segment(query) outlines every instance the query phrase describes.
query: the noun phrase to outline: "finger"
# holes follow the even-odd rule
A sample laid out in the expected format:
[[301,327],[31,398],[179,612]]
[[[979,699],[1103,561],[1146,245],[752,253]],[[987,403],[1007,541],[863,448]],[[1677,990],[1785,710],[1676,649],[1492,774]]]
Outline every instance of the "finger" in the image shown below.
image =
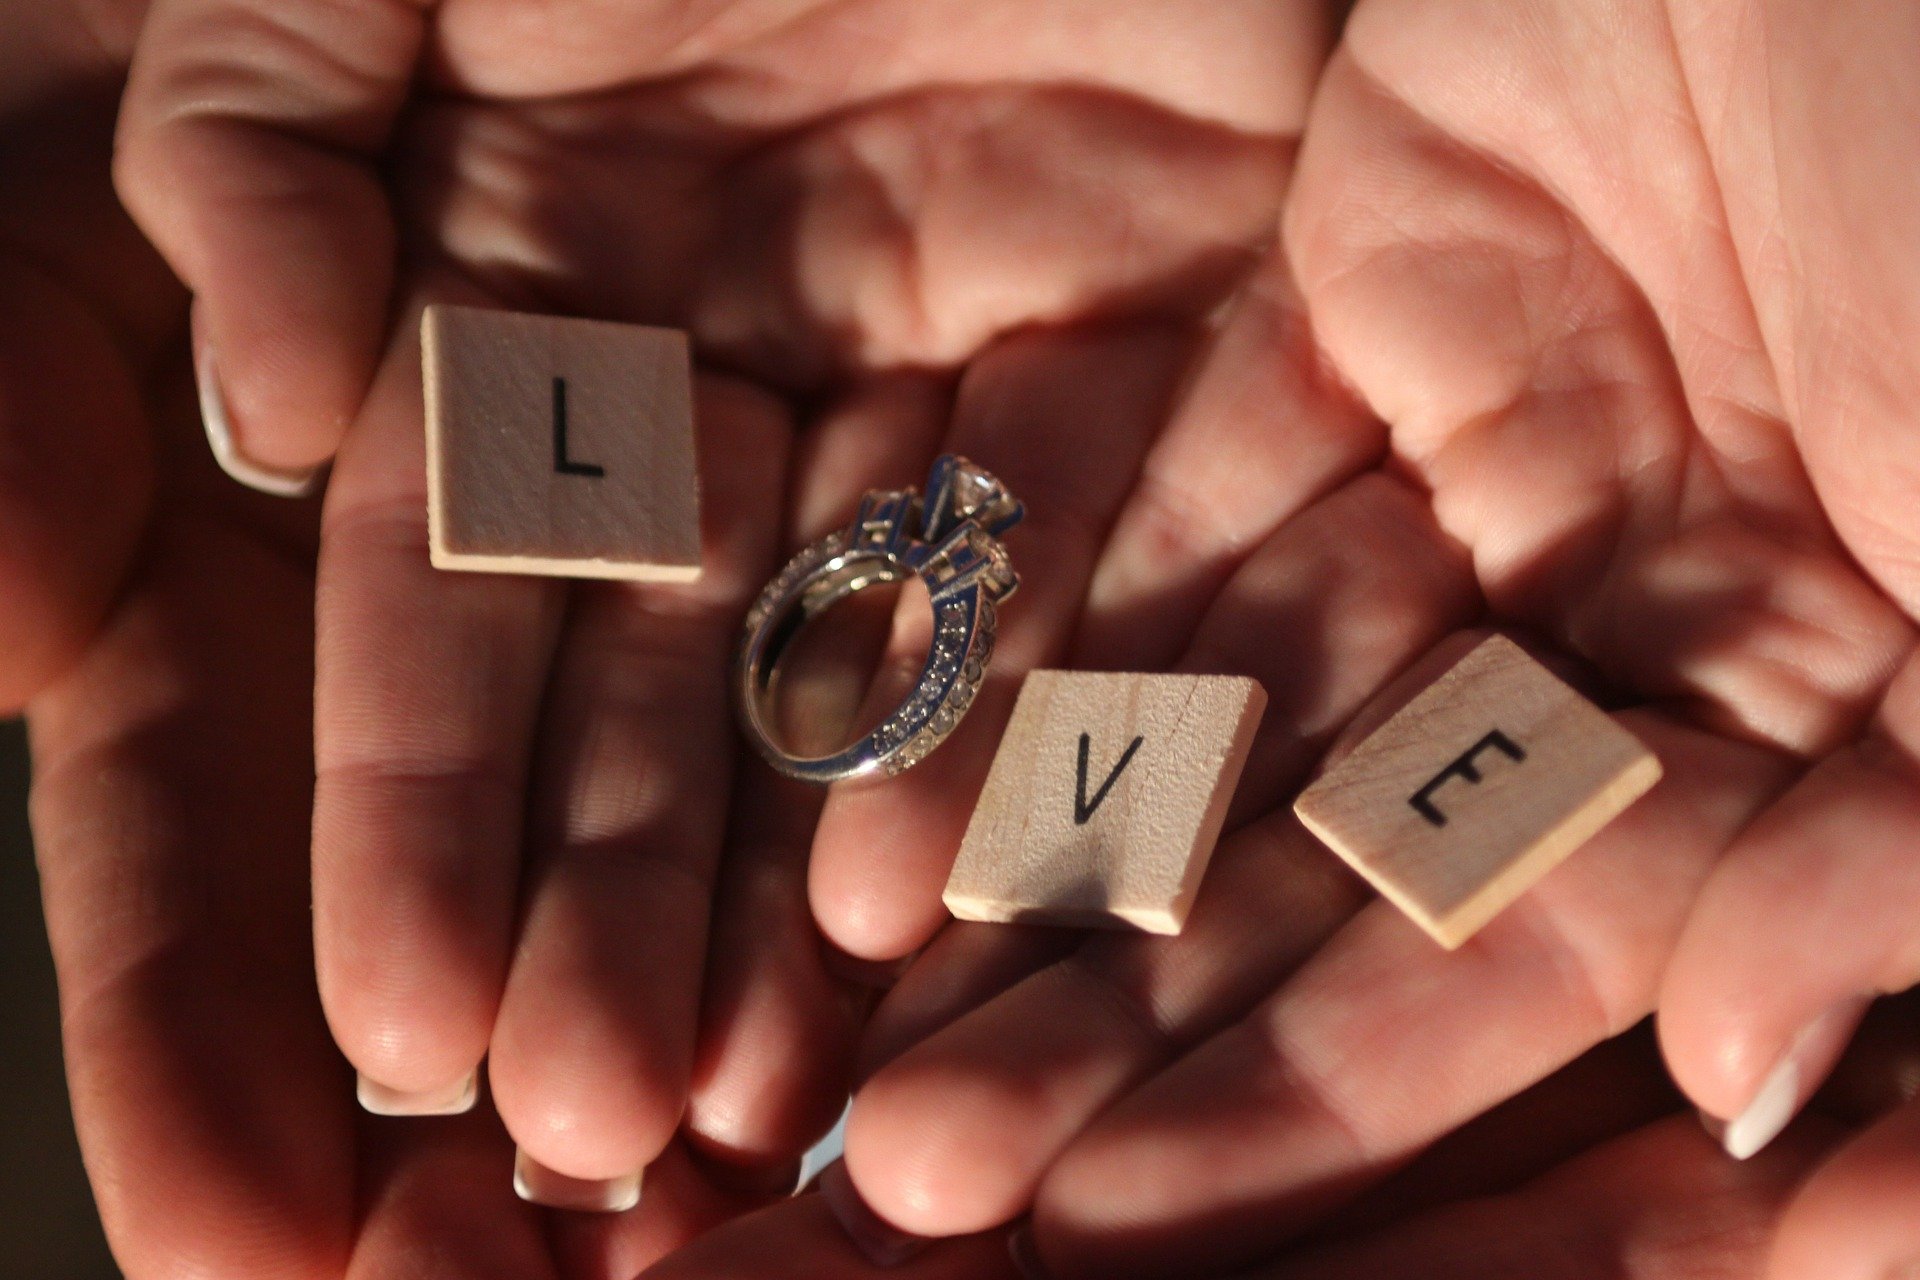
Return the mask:
[[320,560],[315,718],[314,925],[319,985],[336,1040],[363,1076],[363,1097],[378,1109],[401,1112],[454,1108],[471,1099],[473,1073],[488,1046],[507,970],[522,852],[523,805],[533,733],[565,599],[565,585],[551,580],[435,571],[428,562],[417,340],[405,326],[330,485]]
[[[716,904],[697,1056],[685,1127],[698,1153],[732,1179],[760,1183],[775,1178],[793,1190],[793,1163],[839,1119],[849,1092],[852,1051],[868,996],[849,988],[814,925],[806,895],[806,861],[822,799],[815,789],[784,782],[754,760],[743,765],[740,799],[728,833]],[[944,379],[899,374],[873,379],[851,390],[803,434],[795,450],[788,542],[801,546],[852,518],[861,492],[925,470],[949,421],[949,389]],[[824,651],[810,650],[803,636],[783,673],[783,722],[827,751],[852,738],[852,722],[886,633],[884,611],[833,631]],[[857,603],[830,616],[861,613]]]
[[1702,1276],[1757,1276],[1765,1264],[1767,1240],[1795,1186],[1829,1146],[1831,1133],[1803,1134],[1759,1165],[1741,1166],[1726,1162],[1690,1119],[1676,1117],[1609,1143],[1509,1194],[1445,1208],[1356,1240],[1316,1248],[1249,1274],[1268,1280],[1370,1280],[1382,1276],[1415,1274],[1437,1280],[1601,1280],[1629,1273],[1638,1280],[1694,1280]]
[[1386,432],[1353,398],[1329,384],[1281,253],[1270,253],[1236,298],[1229,316],[1199,356],[1197,369],[1141,466],[1140,475],[1102,552],[1073,645],[1074,662],[1094,669],[1162,670],[1179,656],[1203,612],[1243,559],[1284,521],[1381,458]]
[[[1128,489],[1185,358],[1186,334],[1165,327],[1131,326],[1101,330],[1032,334],[1012,337],[974,362],[960,388],[947,448],[990,469],[1027,508],[1026,521],[1009,535],[1008,548],[1022,579],[1021,592],[1007,603],[989,674],[960,731],[916,769],[880,784],[839,788],[829,796],[813,846],[809,893],[816,918],[830,941],[856,958],[894,960],[923,946],[946,918],[939,893],[1022,676],[1060,656],[1072,628],[1101,542]],[[908,595],[868,709],[883,714],[904,700],[923,664],[931,631],[931,611]]]
[[1064,959],[1081,944],[1075,931],[1051,927],[953,921],[914,960],[869,1018],[861,1039],[859,1076],[866,1078],[976,1008],[1018,985],[1022,980]]
[[1662,1038],[1677,1080],[1706,1112],[1729,1122],[1724,1138],[1735,1155],[1750,1155],[1773,1137],[1812,1094],[1839,1056],[1872,995],[1905,990],[1920,981],[1920,952],[1910,923],[1920,904],[1920,872],[1911,856],[1920,818],[1920,662],[1902,674],[1868,739],[1826,759],[1746,831],[1704,888],[1675,955],[1660,1004]]
[[381,354],[391,290],[395,236],[390,209],[374,163],[408,90],[427,12],[406,0],[296,1],[266,11],[238,0],[158,0],[148,11],[125,96],[115,177],[129,210],[195,296],[196,360],[210,441],[222,465],[241,482],[273,492],[300,492],[335,451],[345,427],[358,414]]
[[[1091,938],[1063,962],[1033,975],[880,1071],[861,1090],[848,1125],[848,1167],[877,1211],[900,1227],[930,1236],[969,1231],[1009,1221],[1025,1210],[1048,1167],[1082,1127],[1142,1079],[1255,1002],[1359,908],[1364,890],[1281,810],[1223,841],[1183,933],[1170,939],[1118,934]],[[1245,785],[1276,800],[1307,771],[1329,735],[1375,688],[1471,614],[1465,567],[1437,539],[1418,496],[1384,477],[1369,476],[1323,499],[1280,529],[1235,575],[1200,626],[1188,654],[1208,668],[1251,674],[1275,689],[1281,711],[1267,717]],[[1327,654],[1338,638],[1339,662]]]
[[647,1273],[647,1280],[733,1280],[737,1277],[780,1277],[784,1280],[955,1280],[1013,1280],[1016,1274],[1003,1237],[997,1234],[944,1242],[889,1266],[869,1261],[849,1238],[822,1195],[810,1193],[763,1210],[711,1233],[683,1248]]
[[1841,1148],[1812,1178],[1790,1208],[1780,1226],[1769,1266],[1754,1271],[1772,1280],[1904,1280],[1920,1269],[1920,1221],[1913,1209],[1920,1201],[1920,1102],[1911,1102]]
[[118,342],[81,300],[31,266],[0,262],[0,477],[11,478],[0,486],[0,594],[9,602],[0,619],[0,712],[17,712],[33,694],[77,662],[125,580],[150,506],[155,470],[141,396]]
[[1035,1217],[1041,1247],[1068,1274],[1148,1275],[1246,1261],[1385,1175],[1452,1128],[1534,1083],[1651,1012],[1655,987],[1694,890],[1724,846],[1781,782],[1785,765],[1761,751],[1634,714],[1629,724],[1662,758],[1668,778],[1459,952],[1441,951],[1388,904],[1375,903],[1261,1005],[1105,1113],[1054,1165],[1039,1193]]
[[638,1175],[667,1145],[685,1108],[714,877],[735,763],[726,676],[738,621],[773,566],[789,433],[786,410],[766,394],[730,380],[707,376],[696,383],[704,532],[701,580],[691,585],[591,584],[577,589],[545,692],[529,806],[529,868],[521,886],[522,918],[491,1044],[489,1076],[498,1110],[528,1161],[522,1182],[536,1187],[545,1172],[598,1183],[612,1208],[638,1192]]
[[60,978],[63,1036],[76,1123],[106,1230],[120,1266],[131,1276],[238,1274],[288,1280],[343,1274],[352,1241],[355,1178],[351,1102],[312,990],[305,861],[312,767],[309,725],[311,585],[303,570],[220,522],[194,520],[163,523],[149,543],[140,587],[122,601],[85,662],[35,700],[30,715],[35,761],[34,826],[46,917]]

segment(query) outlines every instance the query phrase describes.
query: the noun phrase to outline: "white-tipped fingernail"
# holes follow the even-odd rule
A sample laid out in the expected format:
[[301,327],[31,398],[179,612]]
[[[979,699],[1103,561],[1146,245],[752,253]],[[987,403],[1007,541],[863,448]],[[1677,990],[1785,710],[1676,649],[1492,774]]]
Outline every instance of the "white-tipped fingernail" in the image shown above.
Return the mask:
[[241,453],[236,445],[230,417],[211,346],[203,343],[198,346],[195,367],[199,406],[208,442],[217,463],[230,478],[253,490],[278,497],[303,498],[314,492],[320,479],[321,468],[313,468],[297,472],[272,469],[256,463]]
[[463,1114],[475,1105],[478,1090],[476,1070],[448,1089],[412,1092],[394,1089],[360,1075],[357,1082],[357,1097],[363,1109],[374,1115],[397,1117],[439,1116]]
[[1773,1142],[1792,1120],[1801,1105],[1802,1070],[1791,1052],[1772,1071],[1744,1110],[1726,1125],[1720,1136],[1722,1147],[1736,1160],[1747,1160]]
[[1040,1256],[1034,1234],[1030,1223],[1022,1223],[1008,1234],[1007,1241],[1009,1255],[1017,1272],[1025,1280],[1051,1280],[1051,1274]]
[[1800,1031],[1744,1108],[1717,1135],[1725,1151],[1736,1160],[1747,1160],[1769,1146],[1789,1125],[1840,1056],[1866,1008],[1866,1000],[1849,1000],[1828,1010]]
[[594,1213],[621,1213],[633,1208],[640,1202],[643,1177],[641,1171],[629,1176],[602,1180],[574,1178],[551,1170],[521,1151],[516,1151],[513,1182],[515,1192],[522,1200],[549,1208]]

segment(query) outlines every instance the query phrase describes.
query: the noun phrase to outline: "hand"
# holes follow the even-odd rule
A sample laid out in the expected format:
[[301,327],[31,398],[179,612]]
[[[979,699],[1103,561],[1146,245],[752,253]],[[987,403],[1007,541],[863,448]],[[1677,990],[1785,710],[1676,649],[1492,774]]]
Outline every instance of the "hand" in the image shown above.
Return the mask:
[[[612,1204],[682,1124],[704,1156],[767,1176],[795,1158],[844,1100],[854,1013],[808,922],[802,888],[814,810],[750,772],[738,786],[723,680],[734,627],[783,548],[847,517],[864,486],[915,480],[940,447],[971,454],[1000,474],[1035,512],[1016,549],[1027,582],[978,717],[990,723],[1022,671],[1061,646],[1104,540],[1123,579],[1095,585],[1096,613],[1208,597],[1251,536],[1335,472],[1352,445],[1332,441],[1325,466],[1273,478],[1266,454],[1222,455],[1237,426],[1221,403],[1149,447],[1208,313],[1243,281],[1272,235],[1292,144],[1330,34],[1322,4],[852,4],[612,5],[568,11],[493,0],[282,5],[271,24],[238,0],[161,0],[149,17],[124,115],[119,180],[128,205],[195,295],[197,362],[219,452],[235,475],[284,491],[335,453],[320,552],[314,895],[319,986],[335,1038],[380,1106],[420,1112],[459,1104],[484,1054],[495,1100],[538,1185],[545,1170],[592,1181]],[[413,315],[434,297],[680,325],[697,339],[709,570],[697,588],[604,588],[429,570]],[[888,957],[864,927],[922,930],[935,899],[875,908],[844,882],[897,857],[879,846],[815,856],[814,901],[833,941],[858,958]],[[1216,386],[1215,396],[1261,395],[1269,358],[1249,350],[1245,383]],[[1256,300],[1234,341],[1254,347],[1273,312]],[[913,878],[929,869],[918,847],[897,852]],[[731,852],[705,944],[723,841]]]
[[78,1130],[113,1250],[126,1276],[318,1277],[391,1274],[624,1275],[758,1199],[715,1188],[679,1147],[660,1160],[646,1209],[616,1221],[552,1220],[512,1199],[509,1143],[484,1119],[397,1128],[357,1118],[314,994],[307,924],[314,504],[276,504],[223,481],[197,441],[183,292],[114,203],[107,172],[115,108],[140,5],[15,5],[0,16],[0,159],[10,177],[0,198],[0,471],[19,479],[0,498],[0,576],[6,585],[4,696],[29,701],[35,764],[34,821],[48,924],[60,972],[64,1036]]
[[[1060,939],[960,926],[936,941],[883,1009],[849,1133],[848,1169],[886,1219],[922,1234],[978,1231],[1034,1208],[1039,1251],[1065,1275],[1181,1273],[1256,1258],[1450,1129],[1656,1008],[1678,1078],[1710,1114],[1782,1122],[1830,1063],[1866,996],[1914,983],[1908,847],[1920,825],[1915,779],[1914,541],[1905,516],[1920,462],[1902,425],[1916,366],[1878,335],[1904,332],[1913,263],[1898,96],[1842,91],[1819,76],[1907,57],[1912,20],[1884,6],[1837,20],[1828,7],[1368,1],[1357,8],[1316,100],[1286,218],[1284,246],[1316,345],[1386,427],[1329,494],[1286,519],[1191,635],[1179,665],[1259,674],[1278,692],[1230,834],[1181,939]],[[1480,612],[1574,657],[1667,764],[1663,785],[1457,955],[1443,955],[1383,904],[1368,905],[1283,809],[1331,730],[1442,630]],[[1913,1255],[1912,1214],[1859,1217],[1913,1198],[1910,1115],[1838,1155],[1781,1229],[1779,1275],[1877,1276]],[[1282,473],[1317,463],[1328,409],[1290,403],[1243,428],[1273,445]],[[1799,1041],[1797,1088],[1761,1087],[1800,1029],[1839,1001],[1848,1009]]]
[[[1411,1274],[1479,1280],[1564,1280],[1628,1273],[1651,1280],[1695,1280],[1704,1275],[1751,1276],[1762,1270],[1778,1220],[1808,1174],[1858,1122],[1911,1080],[1916,1041],[1910,999],[1894,1018],[1885,1018],[1842,1064],[1847,1090],[1829,1089],[1814,1103],[1819,1112],[1756,1160],[1731,1162],[1689,1113],[1667,1078],[1648,1023],[1602,1046],[1438,1143],[1348,1210],[1317,1227],[1308,1242],[1259,1261],[1237,1275],[1264,1280],[1329,1280]],[[878,1269],[849,1244],[832,1217],[845,1183],[725,1226],[661,1263],[648,1280],[685,1280],[778,1274],[832,1280],[1036,1277],[1042,1273],[1024,1228],[938,1242],[886,1269]]]

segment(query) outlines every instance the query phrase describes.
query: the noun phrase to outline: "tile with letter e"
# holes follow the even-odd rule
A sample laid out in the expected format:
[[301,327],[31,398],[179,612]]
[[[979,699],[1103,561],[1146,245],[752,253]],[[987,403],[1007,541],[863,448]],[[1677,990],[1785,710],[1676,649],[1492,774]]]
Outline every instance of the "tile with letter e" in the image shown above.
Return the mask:
[[1244,677],[1035,671],[1026,679],[964,839],[943,900],[958,919],[1082,926],[1132,926],[1154,933],[1179,933],[1199,888],[1267,700],[1261,685]]
[[700,573],[700,510],[688,343],[684,333],[669,329],[452,306],[433,306],[423,320],[431,560],[437,568],[647,581],[692,581]]
[[1327,770],[1296,801],[1295,812],[1309,829],[1444,946],[1455,948],[1653,786],[1661,776],[1660,762],[1640,741],[1505,637],[1494,635],[1478,645]]

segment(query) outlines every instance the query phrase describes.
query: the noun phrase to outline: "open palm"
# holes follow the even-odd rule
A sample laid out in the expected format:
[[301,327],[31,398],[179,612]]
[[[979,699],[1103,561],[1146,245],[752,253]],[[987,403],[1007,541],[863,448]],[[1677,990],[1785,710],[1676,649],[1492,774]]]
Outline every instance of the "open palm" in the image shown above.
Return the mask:
[[[1587,679],[1664,758],[1666,782],[1461,952],[1445,956],[1382,904],[1365,905],[1283,812],[1230,836],[1180,940],[1097,939],[1056,954],[962,926],[941,939],[883,1006],[849,1134],[849,1170],[887,1218],[923,1233],[969,1232],[1033,1209],[1039,1249],[1062,1275],[1174,1274],[1259,1257],[1453,1127],[1659,1008],[1675,1074],[1742,1154],[1773,1135],[1831,1065],[1871,996],[1914,984],[1912,841],[1920,834],[1913,620],[1920,605],[1911,514],[1920,468],[1909,427],[1920,367],[1886,336],[1911,330],[1914,286],[1911,83],[1914,15],[1889,5],[1714,4],[1371,0],[1355,10],[1311,112],[1283,236],[1318,348],[1385,426],[1378,450],[1278,534],[1327,521],[1319,542],[1363,548],[1377,582],[1364,615],[1333,592],[1267,615],[1260,644],[1283,653],[1292,688],[1352,670],[1386,615],[1411,633],[1444,626],[1451,597],[1408,587],[1381,599],[1391,567],[1467,559],[1476,610],[1585,663]],[[1832,1161],[1786,1221],[1774,1263],[1780,1276],[1879,1275],[1920,1251],[1898,1206],[1920,1177],[1911,1108]],[[1388,493],[1432,516],[1381,532],[1357,522],[1383,508]]]

